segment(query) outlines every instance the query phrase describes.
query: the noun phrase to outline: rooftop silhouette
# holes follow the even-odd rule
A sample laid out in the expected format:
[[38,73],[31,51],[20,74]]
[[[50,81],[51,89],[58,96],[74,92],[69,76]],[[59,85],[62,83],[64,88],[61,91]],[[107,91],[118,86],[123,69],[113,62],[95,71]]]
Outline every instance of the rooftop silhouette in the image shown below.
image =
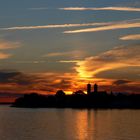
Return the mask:
[[122,109],[125,108],[130,108],[140,109],[140,94],[126,94],[120,93],[114,94],[112,91],[110,94],[105,91],[99,91],[98,86],[97,84],[94,84],[94,91],[92,91],[92,86],[91,84],[87,84],[87,94],[86,94],[81,90],[79,90],[70,95],[66,95],[64,91],[62,90],[58,90],[55,95],[41,95],[36,93],[26,94],[22,97],[17,98],[15,102],[12,105],[12,107],[16,107],[35,108],[93,108],[97,109],[99,108],[106,109],[111,108],[109,109],[118,108]]

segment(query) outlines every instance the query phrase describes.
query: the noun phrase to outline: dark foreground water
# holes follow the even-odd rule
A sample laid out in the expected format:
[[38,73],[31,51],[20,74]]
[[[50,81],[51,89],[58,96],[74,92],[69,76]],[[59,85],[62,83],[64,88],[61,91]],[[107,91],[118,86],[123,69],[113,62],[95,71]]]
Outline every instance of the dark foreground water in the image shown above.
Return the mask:
[[7,106],[0,106],[0,140],[140,140],[140,110],[89,110],[59,109],[23,109],[11,108]]

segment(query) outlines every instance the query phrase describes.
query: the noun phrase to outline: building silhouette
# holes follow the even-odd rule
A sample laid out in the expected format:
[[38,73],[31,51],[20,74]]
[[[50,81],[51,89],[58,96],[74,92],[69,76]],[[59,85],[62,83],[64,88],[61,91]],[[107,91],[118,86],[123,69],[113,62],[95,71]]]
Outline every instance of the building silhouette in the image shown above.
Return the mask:
[[93,92],[91,87],[93,86],[89,83],[87,85],[87,94],[89,95],[93,94],[92,95],[95,93],[96,93],[100,92],[98,90],[98,86],[95,82],[94,87]]
[[97,84],[94,84],[93,92],[92,89],[92,85],[91,84],[87,84],[87,94],[83,94],[85,93],[81,90],[79,90],[70,95],[66,95],[63,90],[58,90],[55,95],[43,95],[35,93],[27,94],[26,94],[22,97],[16,99],[14,103],[13,102],[12,107],[16,107],[35,108],[41,108],[39,107],[45,108],[43,107],[50,108],[87,108],[104,109],[102,108],[106,109],[110,108],[111,109],[131,108],[140,109],[140,94],[129,94],[127,95],[122,93],[114,94],[113,93],[109,94],[108,95],[106,91],[100,91]]
[[98,90],[98,86],[95,82],[94,86],[94,88],[93,92],[91,87],[93,86],[90,84],[91,83],[87,84],[87,93],[88,95],[100,92]]
[[98,93],[98,85],[96,84],[94,84],[94,93]]
[[87,84],[87,93],[88,95],[91,94],[91,84],[89,84],[91,83]]
[[96,95],[94,94],[98,95],[96,94],[100,95],[99,94],[101,95],[106,94],[108,93],[105,91],[99,91],[99,87],[98,84],[95,83],[93,87],[94,87],[92,91],[92,85],[91,84],[87,84],[87,95]]

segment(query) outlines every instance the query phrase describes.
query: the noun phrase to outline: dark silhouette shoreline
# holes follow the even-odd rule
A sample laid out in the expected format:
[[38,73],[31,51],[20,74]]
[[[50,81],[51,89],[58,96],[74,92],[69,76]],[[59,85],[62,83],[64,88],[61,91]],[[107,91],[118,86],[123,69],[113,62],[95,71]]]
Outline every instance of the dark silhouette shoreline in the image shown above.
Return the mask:
[[17,99],[15,101],[12,105],[12,107],[31,108],[84,108],[104,109],[140,109],[140,94],[134,94],[112,93],[112,91],[109,95],[106,91],[98,91],[98,85],[96,84],[94,84],[94,91],[92,91],[92,87],[91,84],[87,84],[87,94],[86,94],[81,90],[77,91],[70,95],[66,95],[63,90],[58,90],[55,95],[41,95],[36,93],[26,94],[22,97],[20,97]]
[[121,94],[116,95],[106,94],[100,94],[96,93],[92,95],[82,94],[63,95],[63,94],[50,95],[44,96],[46,95],[42,95],[35,93],[31,93],[33,94],[25,94],[24,97],[21,97],[17,99],[16,100],[12,105],[12,107],[27,108],[75,108],[100,109],[140,109],[140,95],[138,94],[125,95],[120,93]]

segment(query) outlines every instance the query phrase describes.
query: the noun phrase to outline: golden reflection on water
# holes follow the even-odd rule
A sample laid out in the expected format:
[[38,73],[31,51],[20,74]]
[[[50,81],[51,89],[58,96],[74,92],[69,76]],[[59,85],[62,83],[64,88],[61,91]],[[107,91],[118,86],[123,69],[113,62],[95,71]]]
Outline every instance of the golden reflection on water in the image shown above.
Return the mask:
[[[82,111],[78,111],[74,117],[75,119],[75,120],[76,140],[100,140],[119,139],[121,138],[134,139],[138,137],[139,137],[139,129],[135,129],[140,127],[136,124],[136,120],[139,120],[137,116],[135,116],[136,112],[137,111],[123,110],[93,110],[80,110]],[[140,115],[140,112],[137,112],[138,115]],[[130,113],[131,111],[131,115]]]
[[89,110],[85,109],[81,110],[77,109],[20,109],[12,108],[0,107],[0,118],[1,122],[0,129],[0,140],[26,140],[24,139],[33,140],[140,140],[140,132],[139,134],[140,126],[140,110]]
[[[91,133],[93,133],[95,131],[95,127],[93,126],[95,126],[94,121],[95,123],[95,118],[94,114],[95,115],[93,111],[92,112],[89,110],[82,110],[76,114],[75,119],[76,135],[78,140],[86,140],[87,138],[93,140],[94,140],[94,134],[90,135],[88,134]],[[89,133],[87,133],[88,131]]]

